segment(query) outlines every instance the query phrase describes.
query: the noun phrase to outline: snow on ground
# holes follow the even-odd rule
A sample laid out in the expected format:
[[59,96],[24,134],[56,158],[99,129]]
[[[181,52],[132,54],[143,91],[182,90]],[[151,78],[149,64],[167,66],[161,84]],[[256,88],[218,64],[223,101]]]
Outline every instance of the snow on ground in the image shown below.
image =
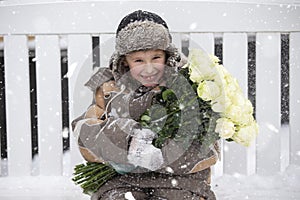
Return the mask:
[[[213,177],[212,182],[212,188],[215,192],[218,200],[300,200],[300,166],[293,165],[289,165],[284,172],[279,172],[272,176],[265,176],[255,175],[247,176],[239,174],[229,175],[225,175],[221,177]],[[70,167],[70,153],[65,153],[63,158],[64,162],[64,176],[39,176],[38,167],[38,156],[33,161],[32,176],[26,177],[7,177],[7,161],[1,160],[1,166],[3,177],[0,176],[0,200],[89,200],[89,196],[82,193],[81,188],[75,185],[71,179],[68,170]],[[281,131],[288,131],[285,129]]]
[[[290,165],[286,171],[277,174],[273,176],[264,176],[254,175],[250,176],[238,175],[225,175],[221,177],[212,179],[212,187],[216,194],[218,200],[278,200],[296,200],[300,199],[300,166],[296,166]],[[89,196],[82,194],[81,190],[78,186],[74,185],[70,178],[65,176],[58,177],[56,176],[33,176],[29,177],[0,177],[0,199],[3,200],[77,200],[88,200]]]
[[89,196],[83,194],[79,187],[73,184],[72,180],[68,177],[60,176],[62,177],[54,176],[33,176],[29,177],[0,177],[0,199],[3,200],[88,200]]
[[300,200],[300,166],[289,165],[285,172],[278,173],[273,176],[264,176],[254,175],[250,176],[240,175],[225,175],[221,177],[212,180],[212,186],[219,200],[241,200],[245,199],[250,200]]

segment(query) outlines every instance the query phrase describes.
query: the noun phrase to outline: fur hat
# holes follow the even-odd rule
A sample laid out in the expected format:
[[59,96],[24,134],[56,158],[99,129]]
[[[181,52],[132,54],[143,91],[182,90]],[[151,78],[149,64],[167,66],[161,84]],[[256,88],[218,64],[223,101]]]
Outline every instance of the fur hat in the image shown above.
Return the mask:
[[116,34],[116,40],[115,51],[111,57],[109,66],[116,80],[119,80],[123,74],[129,71],[129,68],[124,65],[125,55],[131,52],[142,50],[158,49],[166,51],[167,59],[166,65],[173,67],[178,66],[181,59],[180,55],[177,48],[172,44],[172,38],[169,32],[168,27],[166,23],[161,17],[156,14],[149,12],[139,10],[129,14],[122,19],[118,27]]

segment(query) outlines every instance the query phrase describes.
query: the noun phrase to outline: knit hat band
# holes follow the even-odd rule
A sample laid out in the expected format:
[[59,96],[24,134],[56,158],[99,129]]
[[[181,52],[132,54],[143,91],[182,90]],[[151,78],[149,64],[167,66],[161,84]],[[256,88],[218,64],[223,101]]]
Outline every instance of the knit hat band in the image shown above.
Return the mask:
[[124,55],[131,52],[135,51],[153,49],[157,49],[166,50],[169,46],[171,42],[171,37],[167,28],[160,24],[151,21],[145,20],[147,21],[136,21],[129,24],[118,32],[116,39],[116,51],[120,55]]

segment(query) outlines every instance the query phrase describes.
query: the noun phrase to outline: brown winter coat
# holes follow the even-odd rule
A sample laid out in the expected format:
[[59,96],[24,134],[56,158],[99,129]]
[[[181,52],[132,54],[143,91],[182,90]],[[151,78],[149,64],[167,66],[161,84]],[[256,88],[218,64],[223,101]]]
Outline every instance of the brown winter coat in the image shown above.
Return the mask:
[[[215,199],[209,185],[210,179],[210,167],[216,163],[217,159],[217,155],[215,149],[205,152],[203,152],[198,144],[193,142],[183,153],[178,156],[178,152],[183,152],[180,146],[171,140],[167,141],[168,145],[163,146],[162,151],[166,165],[156,172],[150,172],[144,169],[131,169],[131,165],[127,162],[127,154],[133,129],[141,127],[138,121],[140,116],[146,109],[150,107],[154,96],[159,90],[156,88],[151,88],[139,87],[139,90],[131,90],[137,86],[128,85],[124,88],[114,81],[113,75],[109,69],[105,68],[101,68],[93,77],[87,85],[94,91],[94,99],[92,104],[82,116],[73,121],[73,126],[77,135],[78,142],[81,154],[87,161],[94,162],[111,162],[116,163],[130,169],[130,173],[118,176],[108,182],[93,195],[93,199],[101,199],[102,196],[117,188],[122,189],[130,188],[135,191],[146,188],[154,190],[151,192],[160,193],[163,191],[181,190],[190,192],[197,197],[204,197],[208,199]],[[166,199],[175,199],[168,194]],[[174,178],[179,184],[171,183]],[[99,80],[96,83],[91,81]],[[192,198],[182,198],[183,199],[194,199]]]

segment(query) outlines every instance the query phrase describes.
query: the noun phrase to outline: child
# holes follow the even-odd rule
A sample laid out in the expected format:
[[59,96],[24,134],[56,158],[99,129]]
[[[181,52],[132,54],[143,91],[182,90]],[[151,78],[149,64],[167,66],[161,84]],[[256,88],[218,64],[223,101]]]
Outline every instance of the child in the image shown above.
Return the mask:
[[92,162],[102,162],[109,163],[120,175],[116,176],[101,187],[97,192],[92,195],[93,200],[106,200],[111,199],[116,200],[125,199],[131,194],[136,200],[149,199],[187,200],[198,199],[216,199],[210,188],[210,166],[214,165],[217,159],[216,154],[212,150],[204,155],[200,156],[199,144],[193,143],[183,152],[177,151],[176,147],[172,147],[172,141],[166,141],[162,148],[155,147],[152,143],[158,134],[149,129],[143,128],[139,122],[140,116],[153,104],[155,95],[161,92],[159,86],[166,86],[166,79],[171,76],[167,68],[175,69],[171,72],[176,74],[176,69],[182,67],[185,62],[182,56],[174,46],[166,22],[159,16],[153,13],[139,10],[124,17],[117,28],[115,51],[111,58],[109,68],[100,68],[86,84],[95,94],[93,103],[85,113],[73,122],[81,153],[86,160]]

